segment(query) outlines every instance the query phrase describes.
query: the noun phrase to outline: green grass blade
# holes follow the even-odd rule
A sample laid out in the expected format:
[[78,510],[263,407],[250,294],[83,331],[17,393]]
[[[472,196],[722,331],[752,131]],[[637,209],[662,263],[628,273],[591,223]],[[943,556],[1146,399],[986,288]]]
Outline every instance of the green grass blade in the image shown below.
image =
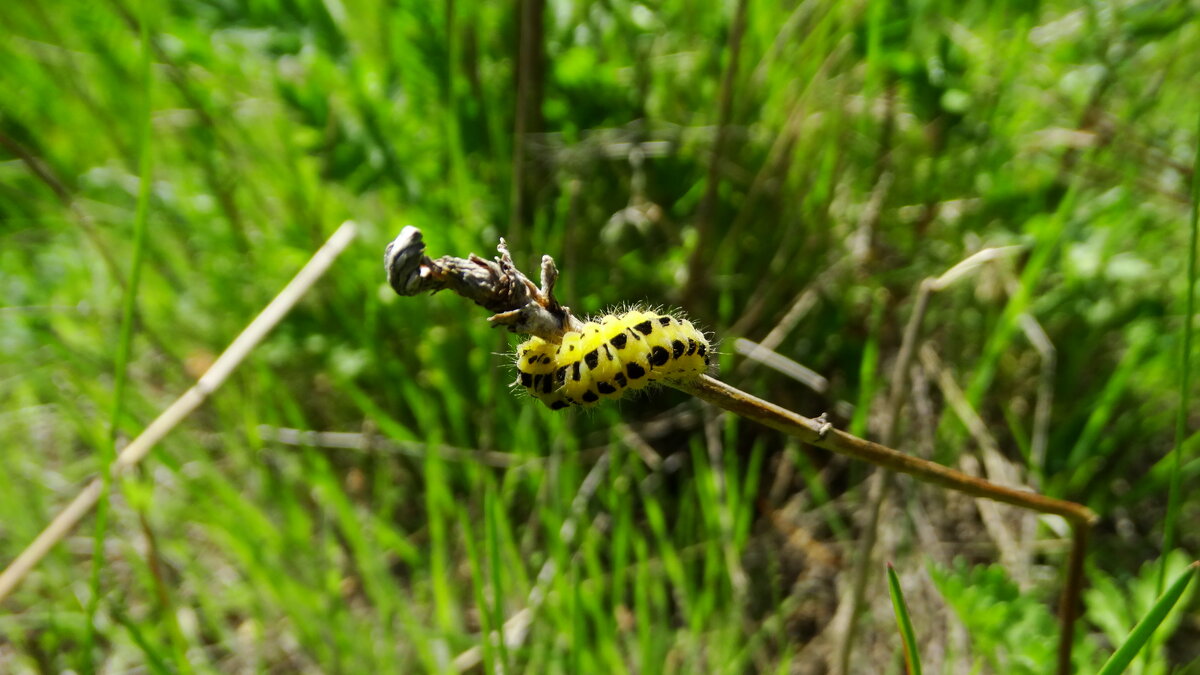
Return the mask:
[[118,608],[113,611],[113,617],[115,621],[126,629],[133,642],[141,649],[141,653],[144,658],[147,669],[157,675],[169,675],[173,672],[167,665],[154,642],[146,637],[138,623],[126,615],[124,611]]
[[921,675],[920,661],[916,643],[915,632],[912,625],[908,610],[903,597],[899,581],[894,568],[891,563],[887,563],[887,571],[889,592],[904,646],[906,668],[909,675]]
[[[509,672],[510,659],[504,633],[505,615],[503,602],[505,585],[499,519],[503,503],[498,499],[492,483],[488,482],[486,486],[484,503],[485,521],[485,559],[489,567],[492,590],[492,601],[489,607],[480,607],[481,612],[491,611],[494,630],[498,631],[497,647],[500,670]],[[490,634],[486,639],[490,641]]]
[[1117,675],[1123,672],[1133,659],[1149,641],[1168,613],[1174,606],[1200,568],[1200,560],[1191,564],[1170,586],[1164,594],[1160,596],[1151,609],[1134,628],[1124,642],[1114,653],[1099,672],[1098,675]]
[[[1176,415],[1175,437],[1170,458],[1170,470],[1166,511],[1163,523],[1162,545],[1163,557],[1157,580],[1157,592],[1161,595],[1166,581],[1168,556],[1175,547],[1178,517],[1181,509],[1180,493],[1183,479],[1182,453],[1188,436],[1187,426],[1190,392],[1190,360],[1192,345],[1196,275],[1197,242],[1200,213],[1200,167],[1200,140],[1195,151],[1191,191],[1191,210],[1187,259],[1187,278],[1180,353],[1179,403]],[[1152,649],[1146,652],[1147,665],[1153,653]]]
[[851,434],[865,437],[867,430],[867,422],[873,398],[878,385],[877,374],[880,350],[880,332],[887,303],[882,294],[877,294],[873,299],[870,323],[870,331],[863,349],[859,370],[859,394],[855,407],[855,412],[850,424]]
[[501,670],[497,666],[491,636],[497,628],[493,621],[492,605],[487,600],[481,555],[475,542],[475,532],[472,526],[468,509],[460,504],[457,511],[459,530],[465,534],[462,538],[472,581],[476,606],[480,620],[480,643],[484,672],[497,672]]
[[1183,338],[1181,352],[1179,402],[1176,421],[1175,439],[1166,513],[1163,528],[1163,562],[1158,581],[1158,589],[1161,594],[1166,579],[1166,555],[1175,547],[1176,531],[1179,513],[1181,509],[1180,496],[1182,477],[1182,448],[1188,435],[1187,427],[1190,386],[1190,365],[1195,307],[1197,241],[1200,230],[1200,140],[1195,152],[1191,191],[1191,210],[1189,247],[1187,253],[1187,287],[1183,327]]
[[134,235],[130,276],[123,300],[120,335],[115,353],[112,415],[108,438],[100,443],[103,490],[97,506],[93,535],[92,567],[89,581],[90,595],[86,609],[87,620],[83,653],[84,663],[91,669],[95,640],[95,620],[102,595],[100,576],[104,561],[105,540],[108,521],[108,499],[112,485],[111,467],[117,456],[116,441],[124,410],[124,393],[128,379],[127,366],[130,354],[137,296],[146,245],[146,233],[152,181],[152,163],[151,148],[152,136],[151,121],[153,82],[149,6],[144,4],[140,24],[140,73],[142,104],[138,121],[138,160],[139,182],[134,223]]

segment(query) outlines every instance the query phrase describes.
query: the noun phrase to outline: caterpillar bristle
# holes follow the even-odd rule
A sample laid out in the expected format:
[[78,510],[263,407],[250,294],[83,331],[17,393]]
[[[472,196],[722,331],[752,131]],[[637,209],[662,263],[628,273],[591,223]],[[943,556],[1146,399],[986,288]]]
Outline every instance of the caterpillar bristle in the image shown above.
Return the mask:
[[713,355],[709,341],[684,315],[630,306],[586,321],[580,330],[565,333],[560,344],[554,344],[537,337],[524,341],[516,350],[517,379],[515,383],[551,409],[594,405],[602,400],[620,398],[628,391],[642,389],[653,382],[676,381],[698,376],[708,370]]

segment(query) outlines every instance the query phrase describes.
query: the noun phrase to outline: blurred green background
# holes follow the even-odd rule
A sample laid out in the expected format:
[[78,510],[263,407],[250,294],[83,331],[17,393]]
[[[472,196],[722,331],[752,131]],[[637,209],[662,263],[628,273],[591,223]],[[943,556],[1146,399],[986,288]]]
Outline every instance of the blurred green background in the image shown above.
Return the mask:
[[[149,155],[146,238],[117,444],[127,442],[187,387],[345,218],[360,222],[360,239],[219,392],[116,489],[106,529],[86,520],[0,608],[0,672],[105,672],[827,672],[864,518],[871,467],[829,456],[667,390],[586,412],[553,413],[510,392],[512,336],[488,328],[485,312],[450,294],[400,299],[384,283],[382,248],[408,223],[423,229],[431,255],[491,254],[502,235],[527,273],[548,253],[563,271],[557,295],[581,315],[628,302],[679,307],[717,336],[722,379],[810,417],[828,410],[838,427],[877,438],[894,361],[918,285],[980,250],[1007,246],[933,297],[896,442],[899,449],[1090,505],[1104,517],[1093,539],[1075,664],[1091,673],[1155,596],[1177,412],[1191,180],[1200,104],[1197,2],[767,1],[763,2],[223,0],[11,1],[0,4],[0,559],[6,565],[101,467],[109,445],[124,293],[132,276],[142,147]],[[1055,604],[1066,550],[1063,524],[999,506],[989,517],[967,498],[902,479],[885,508],[853,672],[903,672],[881,561],[899,569],[928,672],[1044,673],[1053,669]],[[1130,673],[1200,667],[1200,617],[1189,599]],[[1184,439],[1178,567],[1200,553],[1200,442]],[[740,353],[738,338],[759,341],[826,378],[823,393]],[[506,621],[514,639],[506,647],[480,638]],[[979,418],[970,432],[951,402]]]

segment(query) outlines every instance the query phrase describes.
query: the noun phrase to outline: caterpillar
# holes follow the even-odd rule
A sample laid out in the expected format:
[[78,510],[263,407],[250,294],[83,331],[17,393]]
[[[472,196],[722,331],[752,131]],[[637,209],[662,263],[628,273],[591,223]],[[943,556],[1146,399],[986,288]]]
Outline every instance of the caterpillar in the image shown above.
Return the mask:
[[565,332],[560,345],[534,337],[518,345],[516,353],[518,376],[514,386],[520,386],[551,409],[558,410],[574,406],[591,406],[603,399],[618,399],[628,390],[639,390],[656,381],[684,379],[704,373],[709,364],[709,342],[687,319],[641,310],[604,315],[600,320],[586,322],[581,330]]

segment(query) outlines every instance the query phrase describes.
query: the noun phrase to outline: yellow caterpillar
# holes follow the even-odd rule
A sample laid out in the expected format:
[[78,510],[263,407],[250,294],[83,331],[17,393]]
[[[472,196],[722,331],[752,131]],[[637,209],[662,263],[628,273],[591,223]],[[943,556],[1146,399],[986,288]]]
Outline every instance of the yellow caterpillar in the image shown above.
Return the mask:
[[709,364],[709,342],[688,320],[642,310],[634,310],[617,314],[608,314],[598,320],[586,322],[581,330],[564,333],[561,344],[556,345],[535,336],[518,346],[516,354],[519,374],[515,385],[520,386],[551,409],[557,410],[573,406],[591,406],[603,399],[619,399],[626,390],[638,390],[655,381],[684,379],[704,373]]

